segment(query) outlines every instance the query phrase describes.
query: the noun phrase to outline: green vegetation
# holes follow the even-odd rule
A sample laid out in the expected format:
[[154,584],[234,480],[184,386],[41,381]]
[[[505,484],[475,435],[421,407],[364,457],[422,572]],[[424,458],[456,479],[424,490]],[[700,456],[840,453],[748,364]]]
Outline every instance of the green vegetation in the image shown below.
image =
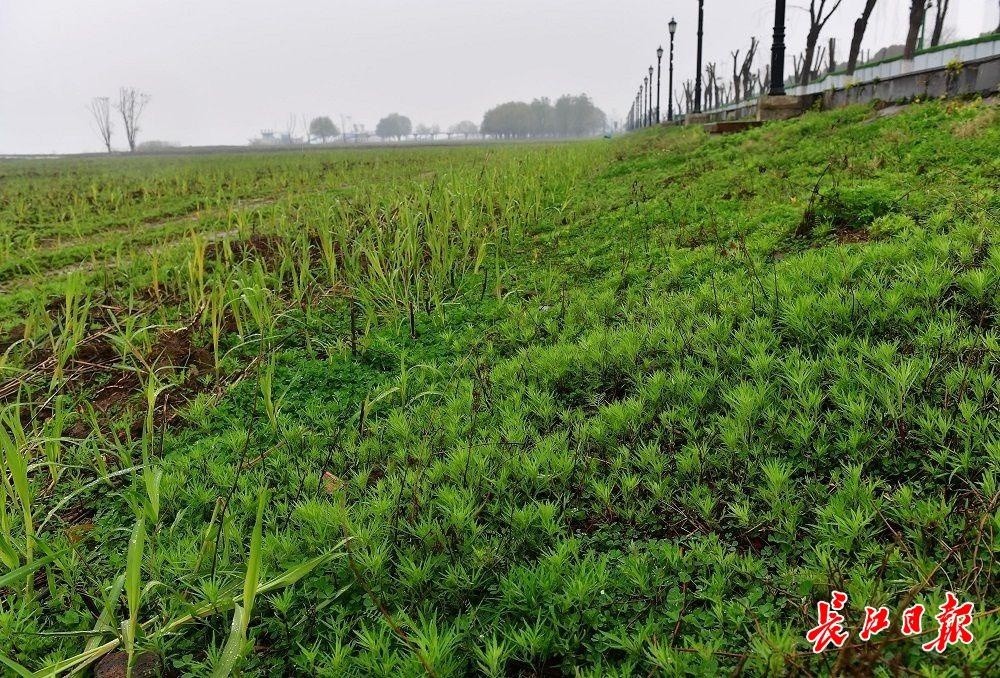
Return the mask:
[[377,124],[375,134],[383,139],[392,138],[399,139],[410,134],[412,130],[412,124],[408,117],[396,113],[392,113],[380,120]]
[[[1000,659],[996,557],[1000,543],[1000,354],[998,350],[1000,129],[993,107],[973,102],[919,104],[891,117],[865,106],[815,114],[730,137],[707,137],[698,129],[649,130],[618,140],[552,144],[0,164],[0,458],[0,660],[11,675],[61,674],[102,662],[141,676],[158,667],[202,675],[569,675],[909,673],[988,675]],[[924,654],[945,590],[975,602],[974,643]],[[804,636],[834,588],[848,593],[848,647],[814,656]],[[864,605],[890,607],[894,626],[865,644],[856,639]],[[915,601],[928,606],[922,637],[901,637],[898,613]]]
[[486,111],[480,129],[482,133],[501,138],[560,137],[584,137],[601,133],[608,127],[605,113],[597,108],[585,93],[577,96],[563,95],[553,103],[546,97],[535,99],[530,103],[520,102],[509,102],[498,105]]

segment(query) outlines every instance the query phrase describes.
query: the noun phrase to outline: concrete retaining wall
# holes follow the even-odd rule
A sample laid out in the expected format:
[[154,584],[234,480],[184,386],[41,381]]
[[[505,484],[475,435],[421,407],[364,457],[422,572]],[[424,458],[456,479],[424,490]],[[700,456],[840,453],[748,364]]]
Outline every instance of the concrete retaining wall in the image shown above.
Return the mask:
[[[840,74],[829,74],[805,86],[786,88],[789,95],[799,95],[823,93],[831,90],[844,90],[858,85],[893,80],[922,74],[943,73],[949,71],[949,65],[974,65],[981,62],[988,62],[1000,59],[1000,34],[976,42],[947,45],[917,54],[910,60],[895,58],[857,69],[853,75]],[[990,83],[981,83],[982,87],[961,93],[965,94],[977,91],[989,91],[996,88],[1000,79],[995,79]]]
[[808,109],[821,97],[824,109],[859,103],[868,103],[876,100],[893,101],[935,97],[993,93],[1000,90],[1000,34],[979,42],[961,43],[918,54],[913,60],[893,59],[858,69],[853,75],[831,74],[809,85],[787,88],[787,97],[764,97],[684,116],[685,124],[696,124],[747,119],[770,120],[792,117]]
[[958,96],[977,93],[988,94],[1000,88],[1000,55],[986,60],[962,64],[961,68],[950,69],[946,67],[932,70],[904,73],[888,79],[878,79],[871,81],[853,82],[842,88],[832,88],[822,92],[824,107],[835,107],[855,103],[864,103],[876,100],[892,101],[912,99],[918,97],[924,98],[948,96]]

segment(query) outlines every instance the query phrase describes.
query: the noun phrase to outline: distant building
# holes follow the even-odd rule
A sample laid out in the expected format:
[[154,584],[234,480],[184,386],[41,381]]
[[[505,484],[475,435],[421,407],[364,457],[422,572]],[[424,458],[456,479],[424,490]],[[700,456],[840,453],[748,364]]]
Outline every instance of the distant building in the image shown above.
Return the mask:
[[260,132],[260,137],[250,140],[250,146],[281,146],[302,144],[306,142],[302,138],[294,137],[287,132],[277,133],[271,129],[265,129]]

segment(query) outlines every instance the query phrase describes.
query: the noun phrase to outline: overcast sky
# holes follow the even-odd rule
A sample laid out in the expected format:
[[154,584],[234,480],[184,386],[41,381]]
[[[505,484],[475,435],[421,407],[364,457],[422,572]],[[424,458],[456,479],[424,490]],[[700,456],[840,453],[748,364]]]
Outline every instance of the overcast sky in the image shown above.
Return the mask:
[[[152,95],[139,137],[189,144],[243,144],[263,128],[285,129],[289,116],[330,115],[339,126],[342,115],[371,129],[382,115],[398,111],[418,123],[449,125],[467,118],[479,123],[486,108],[504,101],[586,92],[612,117],[625,114],[645,70],[655,59],[655,47],[667,43],[667,23],[673,14],[677,18],[676,80],[693,77],[697,0],[189,0],[0,0],[0,153],[78,152],[101,149],[86,108],[93,95],[114,95],[120,85],[133,85]],[[705,0],[705,59],[731,64],[730,50],[746,47],[752,34],[763,40],[757,63],[768,60],[774,0]],[[956,37],[971,37],[998,25],[997,0],[953,0],[948,26]],[[864,46],[873,48],[904,40],[908,0],[880,0]],[[863,0],[845,0],[823,36],[837,35],[845,52]],[[789,53],[802,49],[807,21],[805,0],[789,0]],[[115,145],[125,145],[119,130]]]

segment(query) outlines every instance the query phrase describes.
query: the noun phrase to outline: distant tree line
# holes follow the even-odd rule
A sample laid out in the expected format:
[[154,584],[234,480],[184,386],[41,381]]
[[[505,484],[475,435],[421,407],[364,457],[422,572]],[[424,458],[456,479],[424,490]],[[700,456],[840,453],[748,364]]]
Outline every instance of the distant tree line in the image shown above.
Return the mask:
[[556,100],[554,104],[547,98],[534,99],[531,103],[509,102],[498,105],[485,113],[480,129],[481,134],[504,138],[555,137],[578,137],[594,135],[603,131],[606,126],[606,116],[590,99],[585,93],[577,96],[565,95]]
[[464,120],[449,127],[448,134],[451,135],[461,135],[465,138],[467,138],[471,135],[475,135],[479,133],[479,127],[473,122],[468,120]]

